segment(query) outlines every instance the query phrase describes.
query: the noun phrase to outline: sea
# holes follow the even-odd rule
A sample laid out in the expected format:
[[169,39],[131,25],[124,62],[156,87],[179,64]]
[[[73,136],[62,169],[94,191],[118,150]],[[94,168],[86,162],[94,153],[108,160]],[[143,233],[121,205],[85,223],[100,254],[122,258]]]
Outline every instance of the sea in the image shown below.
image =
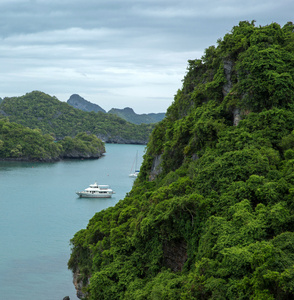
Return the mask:
[[[132,187],[134,179],[129,177],[129,173],[134,172],[136,156],[138,152],[137,168],[141,165],[146,146],[137,145],[106,144],[106,152],[103,157],[93,160],[67,160],[51,163],[25,162],[0,162],[0,298],[7,300],[62,300],[65,296],[69,296],[71,300],[77,300],[75,289],[72,282],[72,274],[67,265],[71,251],[70,240],[78,230],[86,228],[89,220],[95,213],[114,205],[125,197]],[[83,190],[96,181],[100,184],[107,184],[116,192],[112,198],[96,199],[78,198],[75,192]]]

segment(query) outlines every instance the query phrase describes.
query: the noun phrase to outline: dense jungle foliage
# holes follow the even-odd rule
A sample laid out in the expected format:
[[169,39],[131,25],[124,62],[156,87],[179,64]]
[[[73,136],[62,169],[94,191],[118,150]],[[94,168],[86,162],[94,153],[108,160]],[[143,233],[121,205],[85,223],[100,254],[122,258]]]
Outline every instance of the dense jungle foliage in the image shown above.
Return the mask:
[[94,135],[89,135],[86,133],[79,133],[75,138],[67,137],[60,141],[55,142],[53,137],[48,134],[43,135],[40,129],[31,129],[16,123],[11,122],[7,119],[0,119],[0,159],[21,160],[53,161],[63,158],[99,158],[105,151],[105,147],[103,142]]
[[[294,24],[289,22],[282,27],[275,23],[257,28],[254,23],[245,21],[236,26],[213,46],[206,49],[202,59],[190,60],[182,88],[177,92],[164,120],[156,125],[148,144],[140,174],[129,194],[115,206],[95,214],[86,228],[76,233],[72,240],[72,252],[68,265],[84,286],[84,296],[89,299],[294,299],[294,293],[294,53]],[[158,166],[153,165],[155,161],[161,162]]]
[[0,118],[8,117],[11,122],[15,122],[27,127],[34,129],[41,129],[43,133],[53,134],[58,139],[68,136],[74,137],[81,132],[86,132],[94,134],[105,141],[114,142],[123,142],[125,141],[143,144],[147,142],[153,126],[144,124],[140,125],[131,124],[120,118],[114,115],[109,114],[90,112],[85,112],[74,108],[68,104],[60,101],[56,98],[39,91],[34,91],[20,97],[4,98],[0,106]]

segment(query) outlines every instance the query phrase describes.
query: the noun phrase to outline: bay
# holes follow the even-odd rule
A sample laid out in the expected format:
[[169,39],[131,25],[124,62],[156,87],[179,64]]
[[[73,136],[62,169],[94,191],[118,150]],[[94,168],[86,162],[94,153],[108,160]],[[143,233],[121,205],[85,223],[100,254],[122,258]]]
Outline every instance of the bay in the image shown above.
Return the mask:
[[[134,180],[128,176],[134,163],[136,154],[138,150],[138,167],[142,162],[145,146],[133,145],[106,144],[106,155],[97,160],[71,160],[52,163],[20,162],[0,162],[0,287],[1,299],[28,300],[40,299],[45,300],[62,299],[67,295],[72,300],[78,299],[72,281],[72,274],[67,268],[67,264],[70,254],[70,240],[77,231],[87,226],[89,220],[95,213],[114,205],[120,200],[131,190]],[[75,192],[82,190],[96,181],[100,184],[109,184],[116,193],[110,199],[96,199],[78,198]]]

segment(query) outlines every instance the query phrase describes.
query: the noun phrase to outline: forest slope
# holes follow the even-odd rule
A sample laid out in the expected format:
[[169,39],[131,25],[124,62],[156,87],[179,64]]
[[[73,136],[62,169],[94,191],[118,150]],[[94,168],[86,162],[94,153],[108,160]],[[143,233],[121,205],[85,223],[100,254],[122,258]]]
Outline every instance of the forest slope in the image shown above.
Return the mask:
[[68,265],[73,272],[79,296],[93,299],[294,299],[294,85],[294,23],[288,23],[282,27],[275,23],[262,27],[255,27],[254,22],[240,22],[214,46],[207,48],[202,59],[190,60],[182,88],[178,91],[165,119],[157,124],[151,136],[139,175],[131,192],[115,206],[95,214],[86,228],[76,233],[72,240],[72,253]]
[[105,147],[103,142],[94,135],[90,135],[86,133],[79,133],[73,138],[67,136],[62,140],[55,142],[53,137],[48,134],[43,135],[40,129],[31,129],[16,123],[10,122],[6,119],[0,119],[0,160],[36,161],[54,161],[66,158],[100,158],[105,152]]
[[[139,125],[143,123],[146,124],[156,123],[160,121],[165,117],[165,113],[159,113],[137,114],[135,113],[132,108],[127,107],[123,109],[113,108],[107,112],[110,114],[113,114],[131,123]],[[73,107],[84,111],[89,112],[93,111],[96,112],[100,111],[106,113],[106,111],[98,105],[90,102],[86,100],[77,94],[72,94],[67,102],[67,103]],[[1,98],[0,101],[1,103]]]
[[129,123],[117,116],[100,112],[85,112],[74,108],[68,104],[60,101],[57,98],[38,91],[37,90],[20,97],[4,98],[0,106],[0,118],[8,117],[11,122],[15,122],[32,129],[41,129],[43,133],[54,134],[57,139],[61,139],[66,136],[74,137],[81,132],[86,132],[94,134],[105,142],[122,143],[146,144],[152,129],[152,125],[137,125]]
[[123,109],[112,108],[109,112],[107,113],[116,115],[126,120],[127,121],[138,125],[143,123],[146,124],[156,123],[160,121],[165,117],[165,113],[156,113],[140,114],[136,114],[132,108],[127,107]]

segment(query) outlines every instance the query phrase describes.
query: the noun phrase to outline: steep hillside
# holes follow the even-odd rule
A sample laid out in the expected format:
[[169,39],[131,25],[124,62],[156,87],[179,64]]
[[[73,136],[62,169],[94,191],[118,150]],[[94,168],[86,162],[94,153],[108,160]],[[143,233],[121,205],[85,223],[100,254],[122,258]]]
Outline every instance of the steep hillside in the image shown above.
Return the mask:
[[123,109],[112,108],[109,112],[107,113],[116,115],[127,121],[138,125],[143,123],[146,124],[156,123],[161,121],[165,116],[165,113],[158,113],[140,114],[136,114],[132,108],[127,107]]
[[73,272],[78,295],[91,299],[294,299],[294,80],[294,23],[288,23],[282,27],[275,23],[262,27],[255,27],[254,22],[240,22],[214,46],[207,48],[202,58],[189,61],[187,73],[164,120],[156,125],[149,141],[140,174],[131,192],[115,206],[95,214],[86,228],[76,233],[72,240],[72,253],[68,265]]
[[67,102],[67,103],[75,108],[88,112],[95,111],[93,112],[98,112],[100,111],[106,113],[106,111],[98,105],[96,104],[94,104],[86,100],[77,94],[72,94],[74,95],[71,95]]
[[129,123],[122,119],[116,116],[99,112],[85,112],[74,108],[68,104],[60,101],[57,98],[38,91],[37,90],[20,97],[4,98],[0,106],[0,118],[8,117],[10,121],[18,123],[33,129],[41,129],[43,133],[53,134],[58,139],[68,136],[74,137],[81,132],[86,132],[94,134],[105,142],[120,143],[132,143],[143,144],[147,143],[150,134],[152,129],[152,125],[137,125]]

